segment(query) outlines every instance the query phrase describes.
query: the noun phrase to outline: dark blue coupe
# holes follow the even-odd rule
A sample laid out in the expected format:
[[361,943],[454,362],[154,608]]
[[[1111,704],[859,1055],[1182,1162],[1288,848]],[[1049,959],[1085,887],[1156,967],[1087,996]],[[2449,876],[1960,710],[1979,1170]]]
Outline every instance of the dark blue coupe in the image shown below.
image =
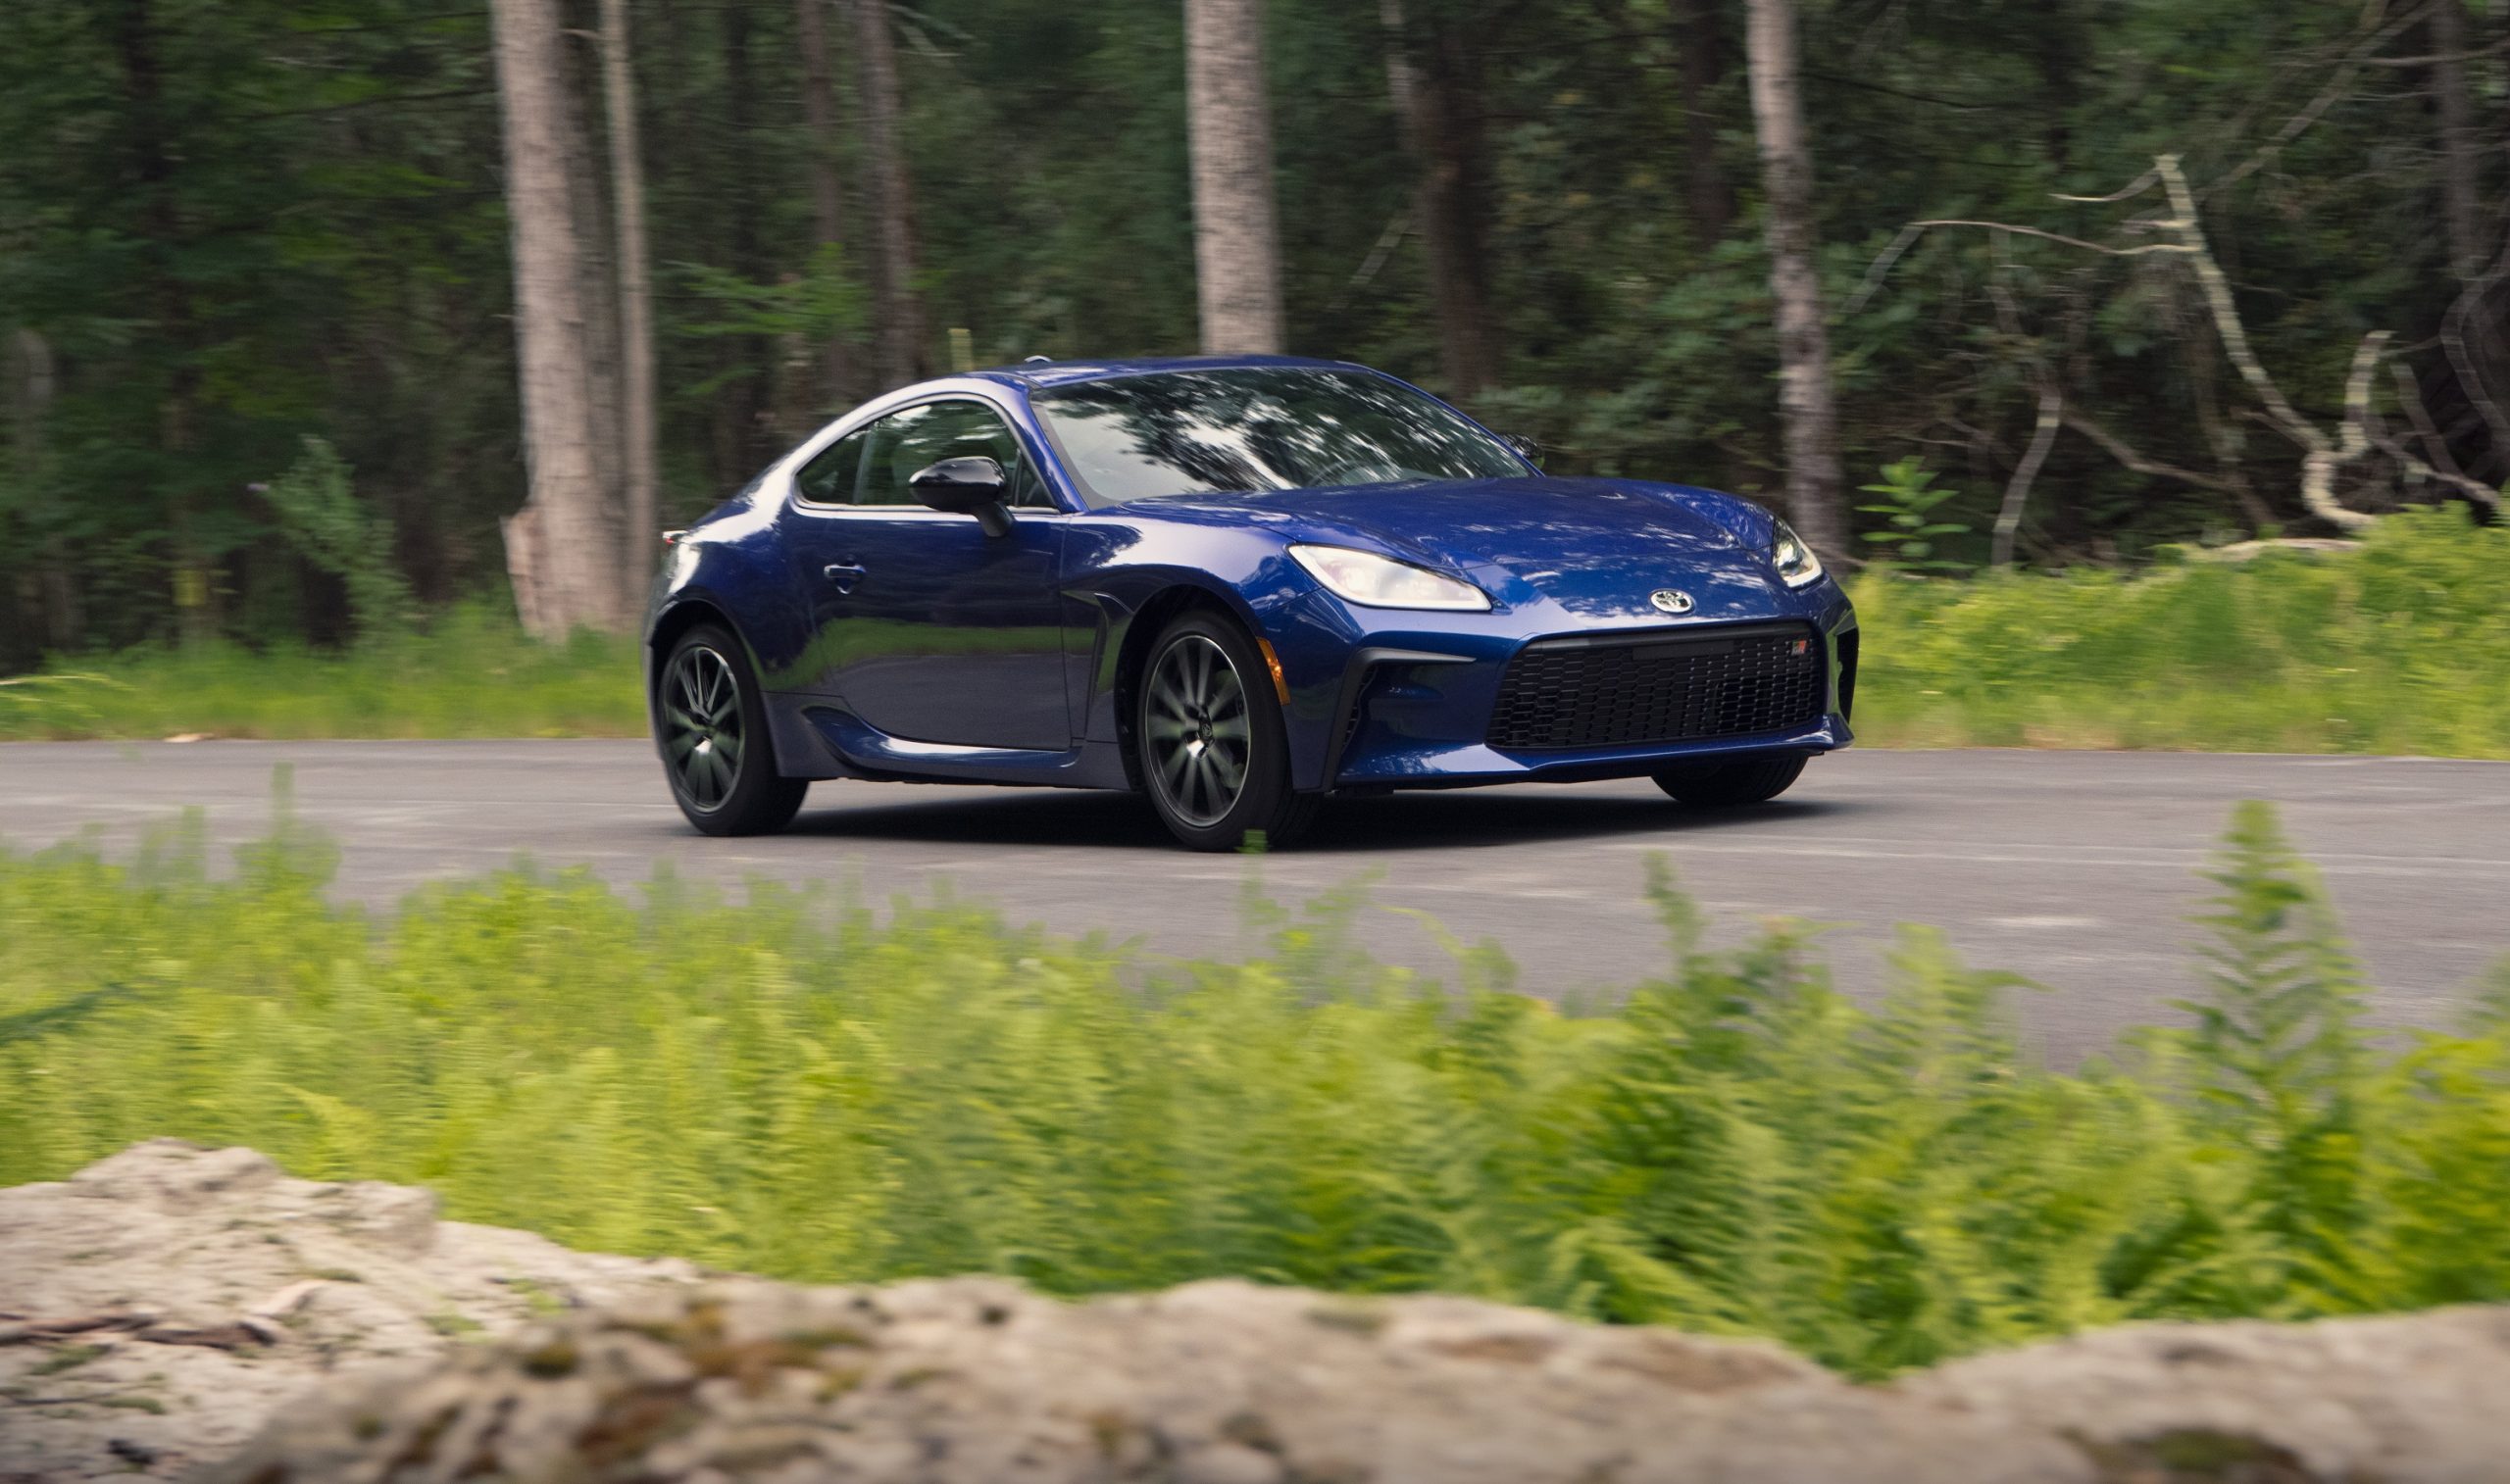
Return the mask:
[[1757,804],[1786,789],[1812,756],[1848,745],[1858,639],[1850,602],[1785,523],[1745,500],[1682,485],[1543,475],[1518,446],[1411,385],[1355,365],[1254,357],[1028,365],[930,381],[885,395],[828,425],[697,523],[673,537],[647,628],[650,715],[674,797],[694,825],[716,835],[776,830],[791,819],[811,780],[837,777],[1139,790],[1185,846],[1230,849],[1254,832],[1282,845],[1333,795],[1409,788],[1648,775],[1685,804]]

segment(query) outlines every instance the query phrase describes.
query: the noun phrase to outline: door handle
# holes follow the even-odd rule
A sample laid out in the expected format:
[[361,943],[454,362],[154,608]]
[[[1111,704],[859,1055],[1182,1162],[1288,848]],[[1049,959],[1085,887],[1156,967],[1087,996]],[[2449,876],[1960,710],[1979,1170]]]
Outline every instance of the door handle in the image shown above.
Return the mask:
[[824,573],[840,594],[850,593],[856,582],[866,575],[867,570],[863,566],[849,562],[829,565],[824,568]]

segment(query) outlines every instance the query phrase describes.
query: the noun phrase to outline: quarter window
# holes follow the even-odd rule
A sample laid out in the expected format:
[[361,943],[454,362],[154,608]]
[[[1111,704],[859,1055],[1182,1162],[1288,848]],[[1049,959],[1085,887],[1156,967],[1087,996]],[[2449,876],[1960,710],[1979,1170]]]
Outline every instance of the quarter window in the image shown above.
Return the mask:
[[855,503],[866,450],[871,441],[872,430],[867,428],[848,435],[815,456],[795,475],[795,486],[803,499],[820,504],[841,505]]

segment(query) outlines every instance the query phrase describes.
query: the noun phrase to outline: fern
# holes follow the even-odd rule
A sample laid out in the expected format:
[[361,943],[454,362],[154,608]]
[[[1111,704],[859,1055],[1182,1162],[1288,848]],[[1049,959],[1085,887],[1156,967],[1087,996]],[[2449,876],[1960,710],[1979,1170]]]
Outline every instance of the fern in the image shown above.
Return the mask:
[[[2510,1296],[2510,994],[2485,1003],[2459,1033],[2375,1036],[2361,1028],[2363,985],[2320,888],[2260,806],[2239,811],[2214,877],[2205,984],[2184,1025],[2143,1033],[2112,1060],[2059,1071],[2029,1056],[2012,1022],[2020,979],[1964,965],[1938,933],[1904,930],[1882,1001],[1862,1007],[1831,988],[1807,928],[1780,926],[1730,952],[1705,948],[1699,914],[1659,866],[1646,890],[1669,938],[1665,971],[1605,1013],[1576,1016],[1516,995],[1490,949],[1471,948],[1446,985],[1371,960],[1357,891],[1296,913],[1254,898],[1243,958],[1172,965],[1100,940],[1059,941],[944,897],[872,910],[849,893],[757,889],[738,903],[663,876],[638,905],[584,874],[522,868],[428,888],[376,916],[326,899],[327,845],[287,813],[230,874],[211,870],[197,818],[176,823],[128,868],[80,848],[0,858],[0,1181],[54,1178],[140,1137],[252,1143],[303,1174],[428,1183],[456,1217],[527,1227],[565,1241],[818,1281],[1000,1270],[1058,1294],[1143,1288],[1226,1273],[1358,1292],[1447,1289],[1598,1317],[1772,1336],[1861,1376],[2124,1318],[2321,1313]],[[705,973],[689,973],[686,943],[709,945]]]

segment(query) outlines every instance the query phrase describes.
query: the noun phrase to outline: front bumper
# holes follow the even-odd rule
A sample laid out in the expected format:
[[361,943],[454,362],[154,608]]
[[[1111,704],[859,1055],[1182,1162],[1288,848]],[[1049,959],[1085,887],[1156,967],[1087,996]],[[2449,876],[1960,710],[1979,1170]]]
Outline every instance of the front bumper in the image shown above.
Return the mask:
[[[1604,746],[1507,748],[1492,745],[1492,714],[1510,665],[1528,645],[1559,635],[1504,635],[1462,623],[1440,632],[1427,624],[1372,634],[1350,651],[1326,707],[1312,708],[1305,741],[1301,785],[1325,791],[1458,786],[1510,781],[1576,781],[1650,774],[1683,762],[1758,754],[1830,752],[1849,745],[1859,637],[1852,606],[1832,589],[1833,599],[1811,612],[1771,617],[1807,622],[1821,643],[1828,685],[1819,717],[1775,729]],[[1617,639],[1695,639],[1755,623],[1732,622],[1605,631]]]

